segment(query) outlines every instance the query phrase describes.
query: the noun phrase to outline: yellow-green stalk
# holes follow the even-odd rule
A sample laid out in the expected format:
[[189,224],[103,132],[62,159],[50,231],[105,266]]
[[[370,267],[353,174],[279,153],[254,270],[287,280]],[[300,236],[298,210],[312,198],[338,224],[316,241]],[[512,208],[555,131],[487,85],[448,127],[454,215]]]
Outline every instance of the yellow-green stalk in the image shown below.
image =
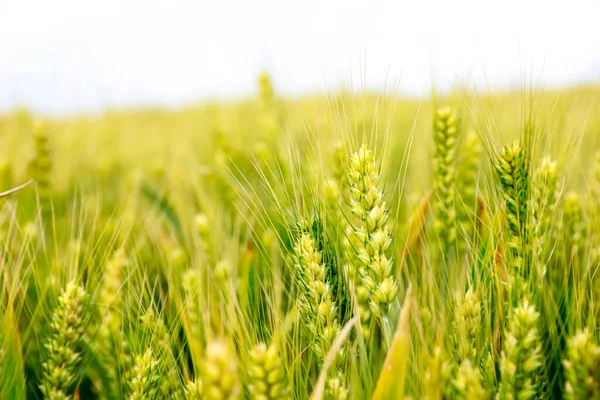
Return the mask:
[[55,400],[73,398],[73,387],[80,373],[82,358],[80,348],[85,329],[84,318],[84,307],[86,300],[86,292],[73,281],[68,283],[59,298],[59,304],[52,317],[50,336],[45,344],[46,354],[45,361],[42,365],[43,372],[42,381],[40,388],[45,398]]
[[273,345],[267,346],[262,343],[254,347],[250,352],[250,358],[248,368],[249,381],[248,390],[250,394],[250,398],[254,400],[281,400],[288,399],[290,395],[289,387],[287,382],[285,370],[278,354],[277,347]]
[[568,340],[567,358],[563,361],[566,374],[565,395],[565,399],[570,400],[600,399],[600,347],[593,340],[591,333],[587,329],[578,332]]

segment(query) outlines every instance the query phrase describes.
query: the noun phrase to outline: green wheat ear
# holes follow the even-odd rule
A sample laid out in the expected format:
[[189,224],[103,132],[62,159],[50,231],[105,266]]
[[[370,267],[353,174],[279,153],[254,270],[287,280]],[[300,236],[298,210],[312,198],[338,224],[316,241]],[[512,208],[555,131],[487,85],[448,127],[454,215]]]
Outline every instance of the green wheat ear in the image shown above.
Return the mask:
[[333,176],[340,184],[344,184],[343,180],[344,180],[347,158],[346,149],[342,141],[336,141],[334,144],[333,155]]
[[482,304],[474,290],[471,286],[458,304],[456,311],[456,328],[460,336],[458,341],[460,354],[462,359],[469,359],[476,360],[478,355],[477,352],[477,336],[481,328],[481,312]]
[[463,252],[467,250],[469,242],[473,240],[477,223],[478,200],[477,185],[477,177],[481,160],[482,145],[478,136],[475,132],[471,131],[466,138],[463,150],[463,157],[459,165],[456,186],[460,199],[457,205],[457,218],[459,225],[464,231],[464,239],[459,241],[460,250]]
[[196,215],[194,221],[196,229],[199,235],[201,241],[201,245],[207,258],[207,260],[210,265],[214,265],[215,259],[214,254],[214,250],[211,236],[211,232],[208,218],[205,214],[201,213]]
[[456,240],[456,216],[455,193],[456,163],[456,153],[457,139],[459,132],[459,121],[455,112],[449,107],[439,108],[434,115],[434,132],[435,154],[433,159],[434,189],[434,199],[432,207],[435,219],[434,227],[439,240],[442,255],[445,259]]
[[591,219],[590,239],[592,247],[590,257],[592,263],[597,264],[600,262],[600,203],[598,200],[600,197],[600,151],[597,151],[595,157],[590,179],[590,186],[589,195],[586,199],[586,209],[588,212]]
[[40,388],[45,398],[50,399],[73,399],[72,395],[75,384],[81,371],[82,356],[79,349],[84,335],[85,327],[83,318],[86,299],[86,292],[73,281],[68,284],[59,297],[58,306],[53,314],[51,322],[51,335],[45,346],[47,353],[47,360],[42,364],[43,372],[42,382]]
[[490,398],[489,394],[482,385],[482,380],[481,375],[478,369],[474,367],[468,359],[463,360],[457,372],[456,378],[453,381],[454,398],[461,400],[486,400]]
[[223,341],[213,341],[207,346],[205,360],[201,367],[201,374],[203,387],[204,399],[209,400],[228,400],[239,399],[241,394],[241,385],[238,372],[236,357]]
[[274,99],[274,91],[272,82],[270,77],[267,72],[264,71],[259,74],[258,82],[259,88],[259,99],[261,106],[267,109],[273,107]]
[[188,381],[184,389],[185,395],[186,400],[203,400],[203,387],[201,379],[197,379]]
[[259,97],[260,113],[259,126],[263,133],[265,139],[272,141],[274,140],[278,129],[277,124],[278,123],[276,114],[275,101],[275,96],[272,81],[269,75],[265,72],[260,74],[258,83],[259,85]]
[[427,368],[424,375],[422,398],[429,400],[442,399],[451,397],[452,391],[451,381],[452,373],[451,365],[446,358],[441,346],[435,346],[433,352],[429,358]]
[[374,154],[367,145],[363,145],[359,150],[352,155],[347,175],[350,196],[349,203],[351,213],[355,219],[349,226],[348,237],[349,250],[354,255],[350,258],[354,268],[351,275],[356,273],[368,293],[370,310],[377,318],[386,320],[390,304],[395,300],[398,289],[396,280],[392,274],[392,260],[385,255],[391,244],[392,238],[388,225],[389,211],[383,195],[383,191],[378,187],[381,179],[378,165]]
[[34,158],[32,162],[32,176],[36,183],[38,193],[42,216],[46,220],[50,218],[51,212],[51,202],[50,204],[51,190],[52,162],[49,143],[48,129],[45,124],[41,122],[37,122],[33,129],[35,152]]
[[577,266],[580,265],[582,253],[587,249],[587,237],[586,222],[584,218],[583,210],[578,193],[570,190],[565,196],[563,206],[563,221],[564,237],[568,259]]
[[326,383],[325,395],[324,398],[328,400],[344,400],[348,399],[349,395],[349,390],[346,383],[346,378],[344,373],[340,369],[336,373],[329,377]]
[[302,233],[295,247],[295,269],[299,274],[299,283],[301,292],[298,304],[300,310],[306,321],[306,325],[314,345],[313,349],[318,358],[319,363],[323,361],[338,333],[340,328],[337,318],[337,307],[332,295],[332,288],[326,280],[326,269],[321,254],[316,248],[314,240],[310,234]]
[[277,351],[277,349],[274,345],[268,346],[262,343],[254,347],[250,353],[250,360],[248,368],[249,380],[248,391],[249,389],[251,399],[260,400],[279,400],[288,399],[290,395],[289,387],[287,383],[286,373]]
[[532,190],[532,222],[531,236],[533,261],[537,269],[538,275],[542,279],[546,274],[546,262],[544,254],[547,246],[546,236],[550,233],[550,229],[552,224],[552,216],[557,204],[559,191],[557,173],[557,163],[553,161],[548,157],[544,157],[535,173]]
[[100,292],[99,308],[101,313],[101,323],[98,329],[98,339],[97,344],[106,360],[106,368],[111,384],[111,391],[115,396],[124,392],[120,385],[119,375],[127,375],[130,369],[131,359],[128,343],[123,332],[122,321],[122,314],[123,300],[121,290],[123,282],[124,270],[128,262],[123,249],[119,249],[107,263],[105,269]]
[[499,388],[499,400],[510,399],[526,400],[536,398],[541,395],[537,386],[537,381],[540,374],[543,361],[541,353],[541,341],[537,329],[539,314],[534,307],[525,298],[509,317],[509,329],[505,333],[505,339],[500,368],[501,374],[501,380]]
[[199,349],[201,337],[201,322],[200,301],[198,292],[200,287],[200,272],[196,269],[189,269],[184,272],[182,284],[185,296],[185,302],[184,306],[186,311],[187,321],[186,327],[187,339],[192,351],[193,356],[195,356],[199,353]]
[[[333,299],[332,288],[326,277],[326,266],[323,262],[321,252],[317,250],[315,241],[305,220],[299,224],[305,228],[301,231],[310,233],[302,233],[295,247],[295,269],[299,274],[299,281],[301,292],[298,303],[300,311],[306,320],[306,324],[316,357],[318,365],[322,365],[335,339],[341,330],[338,320],[338,311],[336,303]],[[344,348],[336,355],[334,363],[336,368],[326,382],[327,388],[326,395],[338,396],[337,398],[347,392],[345,374],[338,368],[343,362],[345,353]]]
[[159,363],[155,358],[150,348],[144,354],[135,356],[131,377],[129,381],[130,394],[128,398],[131,400],[158,400],[160,379]]
[[596,399],[600,398],[600,347],[594,341],[588,329],[578,332],[568,340],[567,358],[563,362],[566,373],[565,398],[570,400]]
[[528,274],[526,267],[526,249],[527,243],[526,230],[528,218],[528,211],[527,204],[529,197],[529,177],[528,158],[519,141],[515,141],[512,145],[505,146],[500,154],[498,154],[494,165],[502,187],[505,206],[505,218],[508,229],[508,236],[506,244],[510,254],[510,267],[508,279],[509,289],[512,300],[519,299],[524,290],[523,286]]

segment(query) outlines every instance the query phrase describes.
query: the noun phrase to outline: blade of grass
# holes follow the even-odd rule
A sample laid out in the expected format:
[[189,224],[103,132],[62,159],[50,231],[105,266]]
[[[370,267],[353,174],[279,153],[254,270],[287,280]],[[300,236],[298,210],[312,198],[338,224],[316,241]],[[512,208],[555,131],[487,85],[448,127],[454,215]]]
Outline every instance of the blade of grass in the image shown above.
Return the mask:
[[28,186],[34,182],[33,180],[29,180],[29,181],[21,185],[0,193],[0,198],[6,197],[7,196],[18,191],[19,191]]
[[404,387],[408,363],[410,308],[412,304],[412,285],[409,285],[403,305],[397,329],[395,333],[391,347],[387,355],[373,395],[372,400],[402,399],[404,395]]

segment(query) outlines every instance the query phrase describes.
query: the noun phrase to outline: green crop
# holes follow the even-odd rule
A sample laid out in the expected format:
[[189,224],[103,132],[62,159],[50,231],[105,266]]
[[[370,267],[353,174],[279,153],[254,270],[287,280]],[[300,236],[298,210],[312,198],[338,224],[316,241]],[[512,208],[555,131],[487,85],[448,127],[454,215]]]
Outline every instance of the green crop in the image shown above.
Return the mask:
[[[382,399],[386,398],[467,399],[599,398],[600,288],[600,120],[598,88],[582,87],[559,92],[487,94],[458,93],[434,100],[444,106],[373,93],[318,96],[282,99],[267,74],[260,75],[258,98],[237,102],[200,104],[179,110],[110,111],[99,116],[44,119],[21,110],[0,117],[0,185],[0,235],[0,399]],[[33,185],[9,189],[33,178]]]

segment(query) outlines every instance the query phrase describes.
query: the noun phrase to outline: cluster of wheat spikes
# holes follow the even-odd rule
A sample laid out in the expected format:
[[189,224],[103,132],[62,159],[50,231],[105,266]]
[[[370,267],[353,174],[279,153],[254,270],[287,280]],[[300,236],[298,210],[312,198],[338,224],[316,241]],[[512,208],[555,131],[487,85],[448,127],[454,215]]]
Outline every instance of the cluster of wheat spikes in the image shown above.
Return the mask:
[[[0,190],[0,247],[0,399],[340,399],[600,399],[600,113],[596,113],[600,92],[592,87],[538,95],[535,100],[518,93],[484,97],[458,92],[438,108],[391,96],[344,93],[330,98],[278,99],[268,74],[261,74],[256,100],[227,104],[212,103],[177,111],[110,112],[96,119],[78,118],[37,122],[23,109],[0,117]],[[36,183],[17,191],[9,188],[31,179]]]

